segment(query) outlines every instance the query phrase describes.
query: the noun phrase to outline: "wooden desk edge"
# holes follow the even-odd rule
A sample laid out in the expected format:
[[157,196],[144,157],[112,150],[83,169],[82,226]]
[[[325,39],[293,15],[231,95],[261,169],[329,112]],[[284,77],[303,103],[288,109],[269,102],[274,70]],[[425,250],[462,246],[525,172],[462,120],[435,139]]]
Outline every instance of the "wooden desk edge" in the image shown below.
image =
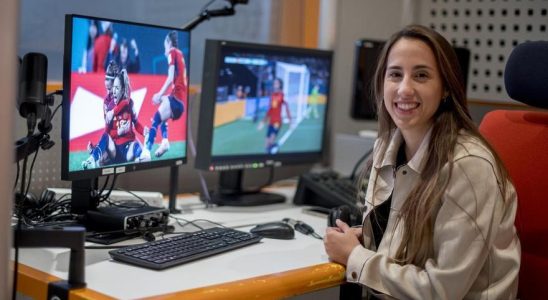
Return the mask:
[[[34,299],[47,299],[48,284],[62,279],[20,263],[18,265],[18,278],[17,291],[24,295]],[[69,300],[82,300],[86,299],[103,300],[107,300],[116,299],[87,288],[79,289],[71,290],[69,296]]]
[[[279,299],[320,290],[344,283],[345,273],[345,268],[339,264],[331,263],[326,263],[308,267],[267,275],[193,289],[145,298],[150,300],[167,299],[196,299],[200,300],[211,299]],[[18,278],[18,292],[35,299],[46,299],[48,284],[62,279],[20,263]],[[74,290],[70,292],[69,300],[82,300],[86,299],[107,300],[116,299],[88,288]]]
[[178,292],[163,295],[144,298],[149,300],[182,299],[195,299],[199,300],[214,299],[279,299],[315,291],[344,284],[345,274],[345,268],[339,264],[331,263],[325,263],[308,267],[267,275],[241,280]]

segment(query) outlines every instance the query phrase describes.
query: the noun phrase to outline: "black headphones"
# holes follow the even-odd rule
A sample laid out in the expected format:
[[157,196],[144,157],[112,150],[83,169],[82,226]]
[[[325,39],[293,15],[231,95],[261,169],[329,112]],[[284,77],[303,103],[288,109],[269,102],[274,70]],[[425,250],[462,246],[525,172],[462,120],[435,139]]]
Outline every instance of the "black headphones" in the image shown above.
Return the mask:
[[29,192],[23,197],[23,195],[19,193],[16,193],[16,198],[19,204],[23,207],[30,209],[39,209],[52,202],[55,201],[55,192],[50,190],[46,189],[41,193],[40,197],[36,197],[33,193]]
[[351,207],[347,205],[342,205],[336,208],[332,208],[329,214],[328,219],[328,227],[336,227],[336,220],[339,219],[347,224],[351,227],[353,226],[357,226],[362,224],[362,213],[359,209],[355,207]]

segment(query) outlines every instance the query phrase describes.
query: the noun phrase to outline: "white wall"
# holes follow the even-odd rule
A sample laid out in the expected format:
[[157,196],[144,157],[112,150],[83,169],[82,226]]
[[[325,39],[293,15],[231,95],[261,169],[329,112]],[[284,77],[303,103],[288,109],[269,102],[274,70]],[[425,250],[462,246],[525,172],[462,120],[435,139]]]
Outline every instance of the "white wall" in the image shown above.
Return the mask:
[[11,274],[9,264],[9,255],[12,242],[11,221],[12,202],[13,198],[11,188],[13,177],[11,172],[13,164],[13,155],[14,151],[12,129],[12,113],[15,101],[16,65],[17,18],[18,14],[18,0],[3,0],[0,12],[0,64],[3,74],[0,83],[0,90],[2,93],[3,108],[0,112],[0,126],[5,134],[0,135],[0,195],[3,195],[0,204],[0,299],[11,299]]

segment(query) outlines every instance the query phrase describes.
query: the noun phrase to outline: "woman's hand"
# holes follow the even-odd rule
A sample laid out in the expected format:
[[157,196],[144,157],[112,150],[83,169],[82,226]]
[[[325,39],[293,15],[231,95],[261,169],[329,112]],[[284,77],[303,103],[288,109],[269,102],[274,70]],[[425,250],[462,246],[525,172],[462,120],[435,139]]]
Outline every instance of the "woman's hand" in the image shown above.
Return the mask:
[[330,259],[334,262],[341,264],[346,265],[350,254],[355,247],[360,244],[359,239],[361,236],[362,232],[361,228],[351,228],[344,222],[338,219],[336,221],[337,227],[328,227],[324,239],[324,247]]

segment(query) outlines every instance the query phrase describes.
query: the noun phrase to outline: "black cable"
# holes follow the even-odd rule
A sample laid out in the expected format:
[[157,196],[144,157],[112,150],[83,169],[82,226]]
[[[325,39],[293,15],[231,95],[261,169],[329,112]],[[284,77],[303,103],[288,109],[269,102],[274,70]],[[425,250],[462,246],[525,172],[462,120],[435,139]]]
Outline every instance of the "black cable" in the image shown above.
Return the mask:
[[104,190],[105,192],[106,187],[108,184],[109,178],[110,180],[110,175],[107,175],[107,178],[106,178],[100,191],[99,192],[99,196],[100,198],[102,194],[103,195]]
[[17,184],[19,179],[20,171],[20,167],[19,162],[18,160],[17,164],[16,179],[14,183],[13,191],[15,191],[17,187]]
[[365,159],[370,156],[373,151],[373,148],[372,148],[366,152],[356,163],[351,173],[350,179],[353,180],[354,180],[356,173],[358,168]]
[[106,195],[105,194],[105,199],[109,199],[111,193],[115,185],[117,177],[118,177],[118,174],[115,174],[113,177],[113,179],[110,187]]
[[117,190],[120,190],[128,193],[132,195],[142,202],[143,202],[144,206],[149,206],[149,203],[145,201],[142,197],[139,196],[135,193],[129,190],[128,190],[121,188],[118,187]]
[[36,151],[32,161],[31,164],[29,172],[28,181],[27,186],[25,192],[25,196],[28,194],[31,182],[33,169],[34,167],[35,162],[40,148],[39,147]]
[[50,119],[54,119],[53,118],[58,110],[62,105],[62,103],[60,103],[54,110],[52,113],[51,117],[50,118]]

